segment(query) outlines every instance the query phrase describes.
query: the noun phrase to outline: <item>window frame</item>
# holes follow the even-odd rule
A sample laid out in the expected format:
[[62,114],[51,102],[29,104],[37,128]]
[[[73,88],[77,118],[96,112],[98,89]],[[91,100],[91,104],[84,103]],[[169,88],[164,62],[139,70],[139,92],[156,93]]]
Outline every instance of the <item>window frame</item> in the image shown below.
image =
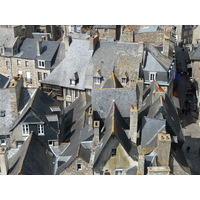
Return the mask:
[[[82,169],[82,164],[81,163],[77,163],[77,171],[81,171]],[[80,168],[78,167],[80,164]]]
[[38,81],[42,80],[42,72],[37,72],[37,77],[38,75],[37,79],[38,77]]
[[22,124],[22,136],[29,136],[30,134],[30,129],[29,124],[24,124],[26,123]]
[[[123,171],[125,170],[122,169],[115,169],[115,175],[119,175],[123,175]],[[120,174],[119,173],[120,171]]]
[[[155,80],[156,80],[157,72],[149,72],[149,81],[151,82]],[[153,78],[152,80],[152,76],[153,74]]]
[[37,127],[38,132],[38,136],[44,136],[45,135],[44,132],[44,124],[38,124]]
[[21,66],[21,60],[17,59],[17,66]]
[[[38,60],[38,68],[45,68],[45,60]],[[41,64],[43,65],[40,65]]]
[[101,83],[101,78],[99,77],[93,77],[93,83],[97,85],[100,85]]
[[[25,67],[29,67],[29,61],[25,61]],[[27,64],[28,62],[28,66]]]

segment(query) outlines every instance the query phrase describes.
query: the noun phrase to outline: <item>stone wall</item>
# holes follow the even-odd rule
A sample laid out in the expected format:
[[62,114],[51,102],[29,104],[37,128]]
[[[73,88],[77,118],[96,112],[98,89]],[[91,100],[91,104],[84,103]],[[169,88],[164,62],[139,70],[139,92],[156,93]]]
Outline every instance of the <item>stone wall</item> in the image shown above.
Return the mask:
[[137,42],[146,41],[150,43],[158,43],[163,42],[164,36],[164,32],[155,32],[151,33],[141,33],[135,34],[135,41],[133,42]]
[[[93,172],[92,168],[89,168],[88,163],[81,158],[79,157],[77,157],[75,161],[59,175],[93,175]],[[81,169],[78,170],[77,168],[77,164],[81,164]]]

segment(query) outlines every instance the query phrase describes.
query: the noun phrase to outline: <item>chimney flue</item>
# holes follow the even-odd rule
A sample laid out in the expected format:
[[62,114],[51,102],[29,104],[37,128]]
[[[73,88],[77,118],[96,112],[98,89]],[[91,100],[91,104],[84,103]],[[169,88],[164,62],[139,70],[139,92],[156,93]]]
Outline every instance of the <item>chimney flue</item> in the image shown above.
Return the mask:
[[37,56],[40,56],[42,52],[42,39],[41,39],[36,42],[37,46]]
[[138,121],[138,110],[136,106],[135,108],[132,104],[130,107],[130,126],[129,135],[129,139],[136,144],[137,142],[137,137]]
[[0,173],[3,175],[7,175],[9,166],[8,165],[7,149],[3,147],[0,147]]

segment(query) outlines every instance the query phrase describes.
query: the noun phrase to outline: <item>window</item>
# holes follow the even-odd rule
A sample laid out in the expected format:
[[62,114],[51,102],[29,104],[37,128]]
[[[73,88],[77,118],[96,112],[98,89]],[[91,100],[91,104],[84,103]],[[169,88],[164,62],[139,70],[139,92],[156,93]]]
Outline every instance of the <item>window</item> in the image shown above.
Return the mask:
[[149,76],[149,80],[152,81],[156,80],[156,72],[150,72]]
[[24,136],[28,136],[30,133],[29,128],[29,124],[22,124],[22,135]]
[[93,83],[96,84],[101,84],[101,78],[99,77],[94,77],[93,79]]
[[126,84],[127,82],[127,78],[122,78],[122,83]]
[[0,142],[1,140],[1,146],[6,146],[6,140],[5,139],[1,139]]
[[116,156],[116,149],[112,149],[111,155],[112,157]]
[[5,110],[0,110],[0,117],[5,117]]
[[80,170],[82,170],[82,166],[79,162],[77,165],[77,171]]
[[38,72],[38,80],[42,80],[42,73],[40,72]]
[[53,146],[54,145],[54,141],[53,140],[49,140],[48,142],[49,146]]
[[72,79],[70,79],[70,85],[75,85],[76,83],[76,81]]
[[6,61],[6,65],[7,69],[10,69],[10,62],[8,61]]
[[41,124],[36,126],[38,126],[38,135],[41,135],[39,136],[44,135],[44,126],[45,125]]
[[123,175],[123,169],[116,169],[115,171],[115,175]]
[[104,32],[107,33],[108,33],[108,29],[104,29]]
[[21,60],[17,60],[17,65],[20,66],[21,64]]
[[1,54],[5,53],[4,52],[4,48],[1,48]]
[[41,68],[45,68],[45,61],[39,60],[38,61],[38,67]]
[[18,74],[22,74],[22,70],[19,70],[18,68]]
[[44,79],[49,75],[46,73],[43,74]]
[[25,66],[28,67],[29,65],[29,61],[25,61]]
[[31,72],[27,71],[26,72],[26,79],[25,77],[26,82],[31,83],[32,83],[31,76]]
[[79,90],[75,90],[75,98],[78,98],[79,96]]

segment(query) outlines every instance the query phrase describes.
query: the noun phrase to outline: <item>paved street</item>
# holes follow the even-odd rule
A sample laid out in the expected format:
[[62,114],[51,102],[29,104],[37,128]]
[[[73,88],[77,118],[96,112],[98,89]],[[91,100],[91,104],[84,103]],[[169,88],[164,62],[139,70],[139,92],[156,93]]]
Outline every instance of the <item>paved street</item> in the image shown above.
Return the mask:
[[[182,73],[182,74],[178,83],[177,94],[178,92],[181,110],[183,111],[180,115],[180,117],[182,121],[183,132],[185,137],[185,142],[182,148],[183,148],[184,153],[187,161],[192,170],[192,174],[200,174],[200,128],[198,124],[197,123],[197,113],[195,109],[195,98],[194,93],[188,95],[188,88],[191,88],[191,84],[189,78],[189,77],[186,73]],[[177,46],[176,51],[177,61],[180,67],[180,71],[184,72],[187,68],[186,61],[188,58],[187,52],[186,51],[182,51],[182,48],[178,47]],[[187,107],[185,101],[187,100],[190,102],[188,106]],[[190,146],[190,150],[191,151],[187,152],[187,147]],[[189,106],[189,112],[185,109]]]

